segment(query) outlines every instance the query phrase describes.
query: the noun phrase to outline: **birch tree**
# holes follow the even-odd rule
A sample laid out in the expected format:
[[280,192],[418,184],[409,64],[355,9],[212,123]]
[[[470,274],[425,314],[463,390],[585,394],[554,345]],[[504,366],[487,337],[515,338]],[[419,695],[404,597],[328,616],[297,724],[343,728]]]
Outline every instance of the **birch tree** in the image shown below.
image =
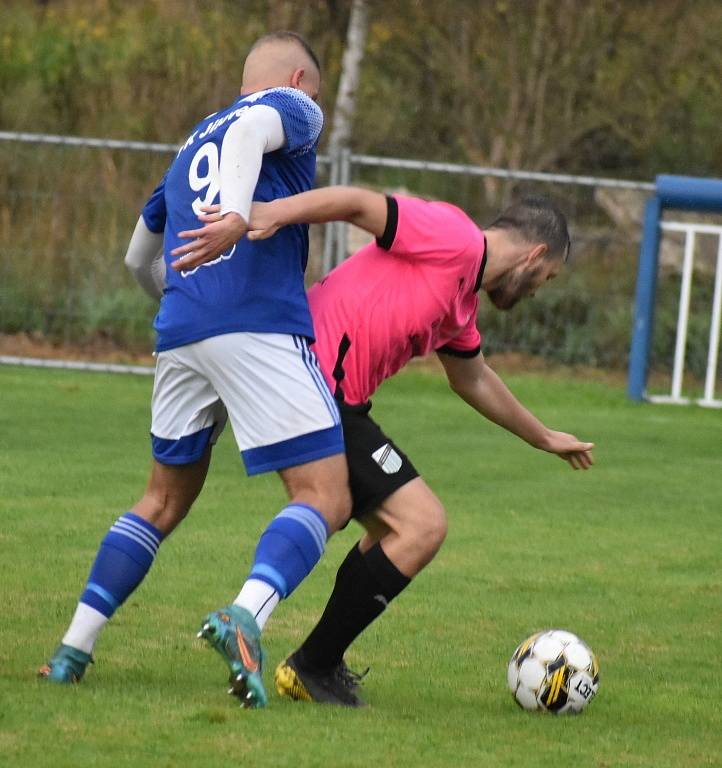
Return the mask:
[[366,0],[353,0],[348,28],[346,44],[342,60],[341,70],[328,147],[332,157],[337,156],[341,149],[349,146],[351,140],[356,103],[356,97],[360,80],[361,65],[365,49],[368,27],[368,9]]

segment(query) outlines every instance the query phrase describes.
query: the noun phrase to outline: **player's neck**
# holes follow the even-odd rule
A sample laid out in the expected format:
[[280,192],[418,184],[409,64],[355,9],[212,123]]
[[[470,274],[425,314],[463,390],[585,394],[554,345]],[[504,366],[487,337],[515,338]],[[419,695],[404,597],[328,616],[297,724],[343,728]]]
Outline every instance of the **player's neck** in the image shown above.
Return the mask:
[[240,94],[242,96],[248,95],[263,90],[267,90],[271,88],[284,87],[290,87],[290,83],[287,78],[281,77],[276,78],[265,78],[261,80],[256,79],[244,80],[241,87]]
[[519,250],[511,242],[504,230],[491,228],[484,231],[486,239],[486,264],[481,286],[483,290],[493,288],[501,276],[517,265],[519,261]]

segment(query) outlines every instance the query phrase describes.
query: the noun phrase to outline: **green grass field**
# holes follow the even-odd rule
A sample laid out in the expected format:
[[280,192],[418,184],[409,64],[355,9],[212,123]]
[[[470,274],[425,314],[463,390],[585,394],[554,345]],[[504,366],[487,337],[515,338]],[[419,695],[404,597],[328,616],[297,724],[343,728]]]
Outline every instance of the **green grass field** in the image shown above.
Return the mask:
[[[375,400],[374,415],[409,454],[449,510],[450,534],[437,559],[352,648],[347,660],[353,668],[372,667],[363,687],[369,708],[349,711],[289,702],[272,693],[266,711],[242,711],[226,693],[224,666],[194,635],[203,614],[233,599],[245,577],[257,536],[285,499],[276,476],[246,479],[229,433],[218,445],[207,487],[186,523],[163,545],[150,577],[116,616],[96,647],[96,663],[80,686],[60,689],[34,678],[64,631],[99,541],[113,520],[141,494],[147,473],[149,379],[2,367],[0,371],[0,548],[2,568],[2,618],[0,622],[0,765],[15,766],[360,766],[648,767],[722,765],[722,566],[722,413],[702,409],[631,405],[620,387],[552,377],[509,376],[510,387],[548,424],[597,442],[594,469],[575,473],[555,457],[539,453],[480,418],[454,397],[437,374],[414,370],[386,384]],[[601,660],[601,687],[597,699],[579,718],[558,718],[521,712],[506,689],[506,665],[515,645],[533,631],[550,627],[570,628],[588,642]],[[321,610],[338,564],[359,533],[354,524],[330,541],[325,559],[285,605],[279,607],[266,628],[267,684],[276,663],[301,640]]]

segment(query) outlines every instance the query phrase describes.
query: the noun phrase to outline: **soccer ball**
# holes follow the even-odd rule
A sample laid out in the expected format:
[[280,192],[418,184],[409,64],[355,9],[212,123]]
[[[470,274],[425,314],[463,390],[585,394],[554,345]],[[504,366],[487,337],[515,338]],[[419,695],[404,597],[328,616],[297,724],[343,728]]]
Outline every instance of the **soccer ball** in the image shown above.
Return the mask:
[[551,712],[555,714],[576,714],[582,711],[596,695],[599,685],[599,666],[594,653],[579,637],[568,631],[553,629],[532,635],[516,648],[508,666],[507,681],[515,700],[524,710]]

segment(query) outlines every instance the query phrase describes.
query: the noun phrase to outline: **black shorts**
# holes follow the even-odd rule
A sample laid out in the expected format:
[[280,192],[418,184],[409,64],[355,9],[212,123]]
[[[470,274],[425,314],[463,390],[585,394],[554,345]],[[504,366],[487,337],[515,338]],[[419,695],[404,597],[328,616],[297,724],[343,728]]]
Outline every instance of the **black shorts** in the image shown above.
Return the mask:
[[358,518],[375,509],[387,498],[398,489],[420,475],[404,452],[387,437],[369,415],[371,402],[360,405],[348,405],[338,402],[344,435],[349,472],[350,487],[352,496],[352,517]]

